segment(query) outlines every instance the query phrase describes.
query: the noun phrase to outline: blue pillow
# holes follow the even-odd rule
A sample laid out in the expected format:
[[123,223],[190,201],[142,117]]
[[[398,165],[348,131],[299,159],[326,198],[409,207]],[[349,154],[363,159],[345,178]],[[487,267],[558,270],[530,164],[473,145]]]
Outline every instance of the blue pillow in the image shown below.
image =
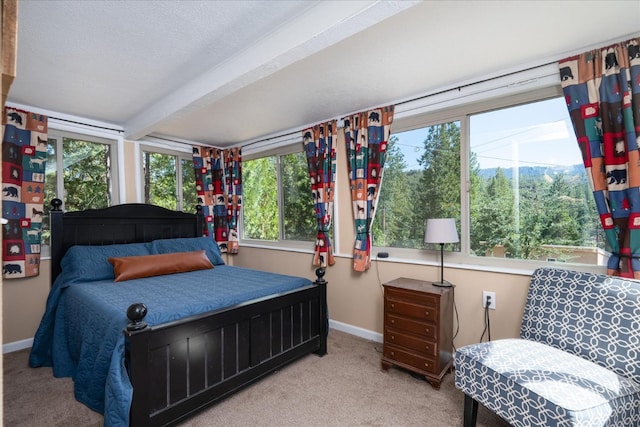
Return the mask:
[[153,254],[162,254],[180,252],[188,252],[202,250],[206,251],[207,256],[213,265],[224,265],[225,263],[222,257],[217,243],[210,237],[196,237],[192,238],[179,238],[154,240],[151,245],[151,250]]
[[83,281],[113,280],[115,278],[113,267],[108,260],[109,257],[117,257],[143,255],[151,255],[150,243],[131,243],[129,244],[120,244],[100,246],[86,246],[78,245],[70,247],[64,256],[61,261],[61,267],[66,279],[68,283]]

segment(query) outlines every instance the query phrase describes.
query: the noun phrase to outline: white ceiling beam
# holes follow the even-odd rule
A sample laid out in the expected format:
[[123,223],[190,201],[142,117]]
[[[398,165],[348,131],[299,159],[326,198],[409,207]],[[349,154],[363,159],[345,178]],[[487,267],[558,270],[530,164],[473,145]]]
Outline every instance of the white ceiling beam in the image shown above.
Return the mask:
[[181,111],[185,113],[222,98],[239,89],[266,77],[293,63],[309,56],[402,11],[419,3],[418,1],[377,1],[366,1],[318,2],[301,16],[291,20],[248,49],[239,53],[230,60],[215,67],[194,80],[187,82],[180,88],[164,98],[159,100],[150,108],[125,123],[125,139],[137,140],[153,132],[157,125],[165,120],[180,117]]

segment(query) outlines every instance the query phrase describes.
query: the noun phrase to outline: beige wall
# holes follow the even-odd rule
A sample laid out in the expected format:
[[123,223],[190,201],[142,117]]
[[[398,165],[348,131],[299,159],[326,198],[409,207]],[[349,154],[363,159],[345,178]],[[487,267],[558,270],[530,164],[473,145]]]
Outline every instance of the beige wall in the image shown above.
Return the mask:
[[[383,292],[381,284],[398,277],[407,277],[425,280],[436,280],[439,272],[439,267],[379,261],[376,269],[375,261],[367,273],[357,273],[352,270],[352,262],[350,258],[338,257],[335,265],[328,268],[325,278],[328,282],[328,306],[330,319],[382,334],[382,321]],[[490,312],[492,339],[512,337],[518,336],[529,280],[528,276],[472,271],[445,267],[445,277],[455,285],[455,301],[459,315],[460,330],[455,342],[456,347],[479,341],[484,326],[484,312],[481,306],[483,289],[496,292],[497,309]],[[279,251],[242,247],[238,255],[233,256],[234,265],[315,278],[311,264],[312,254],[288,252],[284,254]]]
[[48,260],[41,260],[41,275],[31,278],[4,280],[2,284],[3,288],[3,344],[25,340],[33,337],[44,311],[49,290],[50,264]]
[[[336,264],[327,269],[329,315],[332,320],[379,334],[382,333],[382,283],[398,277],[406,277],[428,280],[438,280],[439,266],[386,261],[374,261],[370,270],[364,273],[357,273],[352,270],[351,251],[354,235],[348,184],[343,178],[347,176],[344,150],[338,150],[338,182],[336,203],[338,227],[338,235]],[[460,330],[455,343],[457,347],[480,340],[483,328],[484,315],[481,303],[483,290],[496,292],[497,309],[491,312],[492,338],[514,337],[518,335],[529,280],[529,276],[479,271],[445,266],[445,278],[456,285],[455,300],[459,315]],[[9,280],[3,282],[3,344],[13,343],[32,338],[43,314],[49,287],[49,260],[42,260],[42,274],[37,278]],[[241,247],[240,254],[230,257],[229,261],[235,265],[315,278],[311,254],[249,247]],[[121,200],[135,202],[135,144],[124,143],[126,195],[121,195]]]
[[124,161],[125,168],[124,172],[125,182],[125,190],[126,194],[121,195],[121,200],[125,203],[135,203],[140,201],[137,199],[135,182],[138,178],[136,173],[135,162],[137,145],[131,142],[125,141],[123,145],[123,151],[125,162]]

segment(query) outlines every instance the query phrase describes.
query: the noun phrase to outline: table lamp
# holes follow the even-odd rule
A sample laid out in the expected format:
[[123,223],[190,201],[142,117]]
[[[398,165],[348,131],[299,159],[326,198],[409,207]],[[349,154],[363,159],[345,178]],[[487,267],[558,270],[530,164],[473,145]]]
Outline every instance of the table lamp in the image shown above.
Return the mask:
[[459,242],[458,235],[454,218],[438,218],[427,220],[424,242],[427,243],[435,243],[440,244],[440,251],[441,267],[440,282],[434,282],[433,285],[443,287],[449,287],[453,286],[449,282],[445,282],[443,278],[444,263],[443,262],[443,248],[445,243],[455,243]]

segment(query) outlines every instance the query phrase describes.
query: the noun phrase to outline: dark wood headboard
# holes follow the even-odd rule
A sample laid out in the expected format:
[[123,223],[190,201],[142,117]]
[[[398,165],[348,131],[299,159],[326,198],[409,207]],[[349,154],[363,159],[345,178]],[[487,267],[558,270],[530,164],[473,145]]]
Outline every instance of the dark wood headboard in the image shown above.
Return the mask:
[[203,235],[204,229],[204,219],[201,207],[197,206],[197,212],[193,214],[170,210],[157,206],[138,203],[117,205],[102,209],[93,209],[65,213],[61,210],[62,202],[59,198],[51,201],[52,208],[50,212],[51,234],[50,240],[51,254],[51,284],[61,272],[60,262],[67,250],[73,245],[104,245],[128,243],[148,242],[156,239],[186,237],[198,237]]

